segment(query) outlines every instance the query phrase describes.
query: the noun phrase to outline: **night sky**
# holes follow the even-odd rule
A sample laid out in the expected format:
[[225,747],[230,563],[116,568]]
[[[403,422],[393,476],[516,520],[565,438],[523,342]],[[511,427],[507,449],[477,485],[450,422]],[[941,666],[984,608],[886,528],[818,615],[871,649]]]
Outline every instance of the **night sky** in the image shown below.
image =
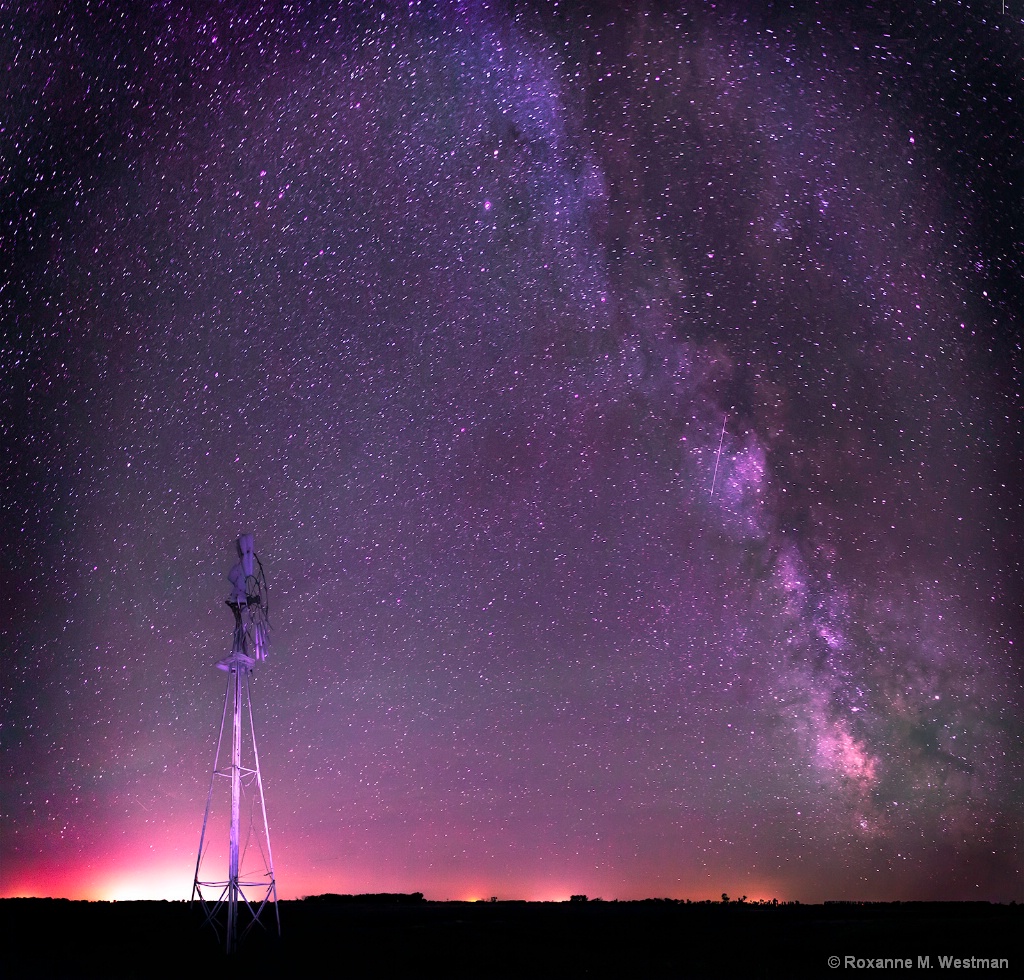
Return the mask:
[[1024,543],[1024,7],[1021,0],[887,4],[500,2],[485,3],[25,3],[4,11],[0,32],[0,406],[1,895],[188,898],[220,715],[233,618],[224,604],[237,533],[252,531],[269,580],[273,647],[252,686],[279,890],[283,898],[326,892],[423,891],[430,898],[707,898],[1024,899],[1022,547]]

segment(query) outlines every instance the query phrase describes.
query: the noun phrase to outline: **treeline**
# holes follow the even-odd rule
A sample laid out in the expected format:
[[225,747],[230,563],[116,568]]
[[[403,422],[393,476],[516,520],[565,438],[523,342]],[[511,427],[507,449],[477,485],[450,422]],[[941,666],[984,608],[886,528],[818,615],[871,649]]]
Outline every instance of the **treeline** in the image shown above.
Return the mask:
[[326,893],[312,896],[304,896],[302,901],[309,903],[350,904],[375,905],[414,905],[424,903],[424,895],[420,892],[413,893],[381,893],[347,894]]
[[798,906],[802,903],[797,900],[781,902],[777,899],[761,899],[749,901],[745,895],[735,899],[730,899],[724,892],[720,901],[710,899],[698,900],[671,898],[670,897],[621,900],[617,899],[605,900],[601,898],[590,898],[585,894],[571,895],[568,902],[577,904],[584,903],[593,904],[598,903],[613,904],[636,905],[717,906],[724,904],[773,907],[793,905]]

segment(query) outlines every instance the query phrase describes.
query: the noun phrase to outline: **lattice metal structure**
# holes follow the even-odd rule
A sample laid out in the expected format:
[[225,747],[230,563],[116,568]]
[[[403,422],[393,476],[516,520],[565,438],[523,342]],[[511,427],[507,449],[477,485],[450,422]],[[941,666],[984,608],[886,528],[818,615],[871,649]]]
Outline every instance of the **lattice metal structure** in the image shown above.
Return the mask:
[[[235,951],[239,943],[257,924],[266,929],[271,910],[279,936],[280,920],[269,833],[250,694],[250,681],[256,664],[268,655],[269,613],[267,585],[262,565],[254,550],[253,535],[242,535],[237,539],[238,562],[228,575],[233,588],[226,602],[235,619],[231,654],[215,665],[228,676],[195,872],[191,901],[201,904],[207,924],[213,927],[229,954]],[[227,819],[227,847],[215,830]],[[230,716],[229,749],[224,743]]]

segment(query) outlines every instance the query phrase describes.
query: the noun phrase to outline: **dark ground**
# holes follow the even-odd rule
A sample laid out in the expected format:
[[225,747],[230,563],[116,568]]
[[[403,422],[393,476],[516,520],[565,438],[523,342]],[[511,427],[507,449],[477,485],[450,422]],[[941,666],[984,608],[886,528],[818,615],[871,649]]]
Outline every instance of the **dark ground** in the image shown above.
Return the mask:
[[1019,976],[1024,959],[1018,952],[1024,919],[1024,906],[1001,906],[982,903],[917,903],[866,905],[687,905],[667,901],[539,903],[381,903],[333,900],[280,902],[283,938],[250,935],[233,964],[228,964],[208,927],[200,930],[197,910],[186,903],[148,902],[95,903],[40,899],[0,900],[3,941],[2,974],[10,978],[145,978],[227,974],[267,977],[746,977],[753,978],[879,975],[870,965],[829,967],[829,957],[911,957],[916,971],[919,957],[929,956],[932,970],[943,976],[938,956],[1009,958],[1008,969],[974,971],[949,967],[956,975]]

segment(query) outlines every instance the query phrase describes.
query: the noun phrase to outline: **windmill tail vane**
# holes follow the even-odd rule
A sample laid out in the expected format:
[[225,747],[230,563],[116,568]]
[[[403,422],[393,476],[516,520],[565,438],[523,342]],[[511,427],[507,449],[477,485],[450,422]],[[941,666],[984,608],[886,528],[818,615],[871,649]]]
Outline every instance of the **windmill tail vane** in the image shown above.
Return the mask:
[[254,550],[253,534],[240,535],[236,542],[238,561],[227,575],[231,584],[231,596],[225,601],[235,614],[235,632],[231,656],[220,662],[218,668],[229,671],[236,657],[251,668],[252,664],[265,659],[269,650],[269,604],[267,583],[262,564]]

